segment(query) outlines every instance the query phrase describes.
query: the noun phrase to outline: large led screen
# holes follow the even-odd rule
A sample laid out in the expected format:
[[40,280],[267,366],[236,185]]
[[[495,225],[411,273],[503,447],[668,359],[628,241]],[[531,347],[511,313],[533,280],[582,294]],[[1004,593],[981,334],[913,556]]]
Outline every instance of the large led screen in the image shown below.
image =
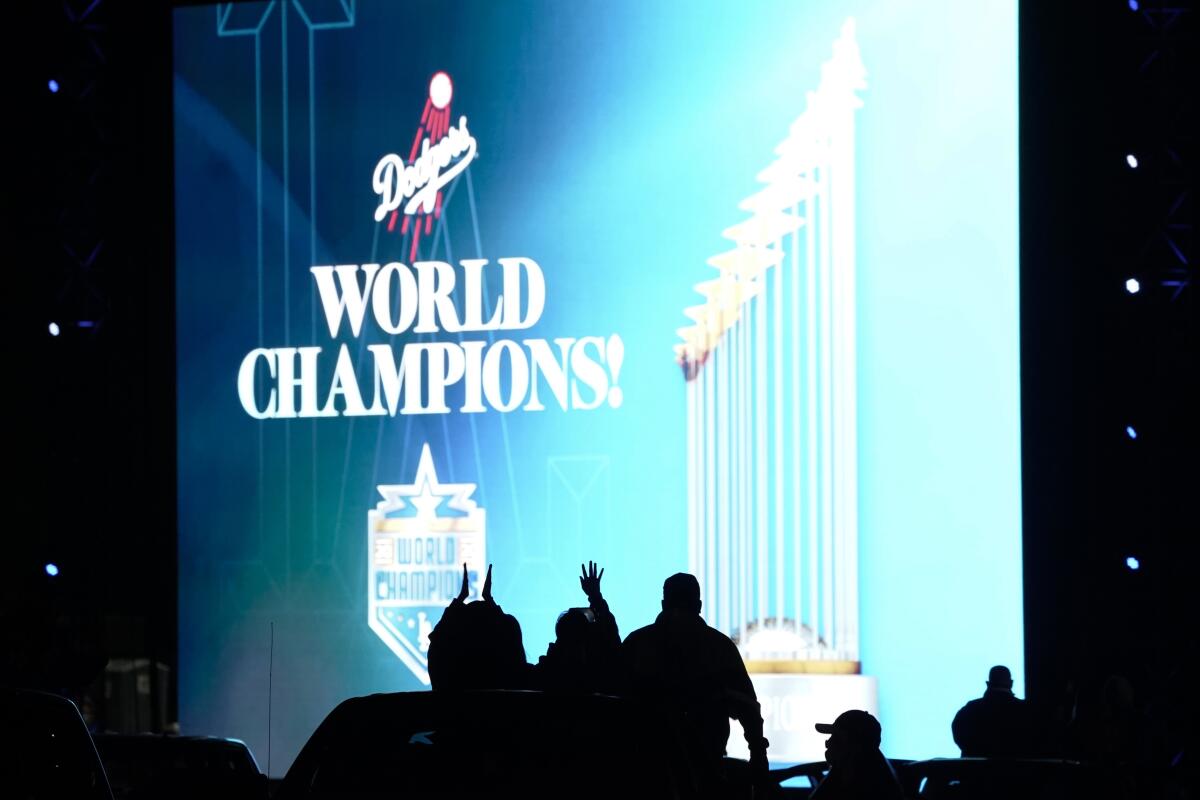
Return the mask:
[[184,732],[243,737],[265,764],[271,703],[272,772],[281,775],[323,715],[346,696],[427,689],[428,638],[468,566],[473,597],[492,563],[496,600],[520,621],[529,661],[545,653],[559,612],[583,604],[578,565],[595,559],[623,635],[655,620],[665,577],[686,570],[700,579],[705,620],[737,642],[759,693],[776,763],[821,758],[823,739],[811,725],[853,706],[879,714],[887,754],[901,758],[955,754],[949,723],[960,704],[980,694],[990,665],[1008,664],[1023,691],[1018,358],[1017,12],[1015,2],[396,2],[283,0],[180,8],[174,12],[174,76],[179,528],[179,709]]

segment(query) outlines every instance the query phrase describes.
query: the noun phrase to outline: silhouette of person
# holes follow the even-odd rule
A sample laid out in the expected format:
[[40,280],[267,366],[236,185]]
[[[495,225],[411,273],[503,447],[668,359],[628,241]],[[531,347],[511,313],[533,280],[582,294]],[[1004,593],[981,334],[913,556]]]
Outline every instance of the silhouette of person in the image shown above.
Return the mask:
[[536,682],[539,688],[552,691],[615,692],[621,641],[616,621],[602,595],[600,584],[605,570],[598,571],[594,561],[587,566],[581,565],[580,585],[589,601],[588,608],[572,608],[560,615],[555,626],[556,641],[550,644],[545,656],[541,657],[535,668]]
[[766,772],[768,742],[763,736],[763,721],[755,692],[738,649],[728,637],[707,625],[700,616],[701,602],[698,580],[690,574],[678,573],[668,578],[663,585],[662,610],[653,624],[634,631],[623,641],[622,652],[629,694],[665,706],[670,713],[681,715],[684,734],[690,747],[703,764],[717,765],[725,754],[730,718],[737,719],[743,727],[751,755],[751,765],[758,774]]
[[470,591],[467,567],[464,563],[462,585],[459,593],[446,609],[429,636],[428,662],[431,685],[434,690],[519,689],[531,687],[530,668],[526,661],[520,625],[514,617],[503,612],[492,596],[492,566],[489,565],[480,600],[472,603],[465,603]]
[[1066,753],[1069,758],[1113,764],[1149,764],[1151,747],[1147,722],[1137,708],[1132,685],[1122,675],[1109,675],[1098,689],[1094,686],[1090,692],[1081,692],[1076,707],[1076,714],[1068,729]]
[[1101,691],[1101,705],[1102,715],[1099,728],[1099,757],[1112,762],[1124,764],[1149,764],[1146,722],[1136,703],[1132,684],[1122,675],[1113,674],[1107,677]]
[[1031,713],[1024,700],[1016,698],[1012,691],[1013,682],[1009,669],[1004,666],[993,666],[990,671],[984,695],[967,703],[957,713],[952,723],[953,737],[964,757],[1016,757],[1036,755],[1035,732]]
[[818,732],[828,734],[825,755],[830,767],[830,771],[810,796],[814,800],[903,800],[904,792],[894,770],[880,750],[881,728],[875,717],[863,710],[848,710],[839,715],[833,723],[820,723],[815,726]]

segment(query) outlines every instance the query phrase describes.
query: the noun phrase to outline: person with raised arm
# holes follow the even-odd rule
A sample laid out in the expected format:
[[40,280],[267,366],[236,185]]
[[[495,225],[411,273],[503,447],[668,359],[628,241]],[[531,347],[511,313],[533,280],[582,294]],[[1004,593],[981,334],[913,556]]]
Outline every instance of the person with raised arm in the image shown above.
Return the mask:
[[598,570],[595,561],[585,566],[581,564],[580,586],[588,600],[588,607],[568,609],[560,615],[555,626],[556,639],[535,667],[536,685],[543,690],[556,691],[615,693],[619,684],[619,656],[621,641],[617,624],[601,591],[602,568]]
[[431,633],[428,658],[431,687],[436,690],[522,689],[531,687],[530,667],[526,661],[520,624],[513,616],[505,613],[492,597],[492,565],[489,565],[480,600],[472,603],[466,602],[470,592],[468,568],[464,563],[462,585],[459,593],[452,601]]

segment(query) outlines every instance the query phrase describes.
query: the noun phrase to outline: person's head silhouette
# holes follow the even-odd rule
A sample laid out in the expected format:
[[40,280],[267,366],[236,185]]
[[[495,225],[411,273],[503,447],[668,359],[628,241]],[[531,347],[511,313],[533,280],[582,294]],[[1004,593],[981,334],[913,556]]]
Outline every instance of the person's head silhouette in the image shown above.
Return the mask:
[[848,710],[839,715],[833,723],[818,723],[815,727],[818,732],[828,734],[829,738],[826,743],[826,760],[833,766],[855,762],[859,756],[877,751],[881,741],[881,726],[874,716],[864,710]]
[[702,607],[700,596],[700,588],[697,580],[693,575],[685,573],[676,573],[665,580],[663,587],[662,610],[682,615],[699,615]]
[[821,796],[836,797],[869,797],[875,800],[902,800],[904,793],[895,772],[881,751],[881,725],[874,716],[863,710],[848,710],[839,715],[833,723],[820,723],[815,726],[818,732],[829,734],[825,754],[830,770],[818,790]]
[[555,628],[556,637],[559,642],[568,643],[581,642],[585,640],[592,621],[590,617],[590,609],[572,608],[564,612],[558,617]]
[[590,637],[592,622],[589,609],[573,608],[562,613],[557,620],[555,628],[556,638],[550,649],[558,658],[569,657],[577,660],[586,659]]
[[524,688],[525,653],[520,625],[516,618],[504,612],[491,595],[491,564],[488,570],[480,601],[465,603],[469,590],[468,565],[464,564],[462,588],[430,635],[428,662],[431,682],[434,689],[468,690]]
[[988,690],[994,692],[1012,692],[1013,681],[1010,670],[1006,666],[998,665],[991,668],[986,685]]

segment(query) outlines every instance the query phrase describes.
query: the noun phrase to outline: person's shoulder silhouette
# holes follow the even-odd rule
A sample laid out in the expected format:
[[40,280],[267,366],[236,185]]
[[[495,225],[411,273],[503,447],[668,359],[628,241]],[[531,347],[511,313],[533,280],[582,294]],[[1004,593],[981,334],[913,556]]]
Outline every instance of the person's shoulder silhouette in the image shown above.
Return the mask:
[[738,649],[728,637],[707,625],[700,615],[702,606],[698,581],[691,574],[679,573],[668,578],[663,585],[662,610],[653,623],[630,633],[622,647],[629,693],[667,707],[686,719],[690,739],[699,756],[710,761],[718,760],[724,755],[729,732],[729,718],[736,719],[742,724],[754,766],[765,770],[767,741],[762,735],[762,719],[754,688]]
[[1007,667],[997,665],[990,670],[984,695],[970,701],[959,710],[952,723],[953,736],[964,757],[1016,757],[1036,755],[1038,751],[1035,728],[1027,702],[1014,696],[1011,673]]

